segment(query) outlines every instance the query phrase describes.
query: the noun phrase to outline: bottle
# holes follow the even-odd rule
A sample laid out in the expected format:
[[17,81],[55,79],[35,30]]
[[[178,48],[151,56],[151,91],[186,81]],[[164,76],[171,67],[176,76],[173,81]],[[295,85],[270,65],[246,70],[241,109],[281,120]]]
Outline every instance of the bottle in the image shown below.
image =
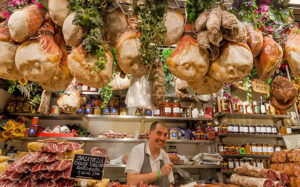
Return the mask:
[[266,114],[266,110],[265,103],[262,98],[262,96],[260,96],[260,103],[259,101],[260,109],[260,113],[262,114]]
[[29,130],[28,135],[30,137],[36,137],[38,134],[39,127],[38,124],[38,119],[40,118],[36,117],[33,117],[32,124]]
[[255,100],[253,103],[253,113],[256,114],[260,114],[260,107]]

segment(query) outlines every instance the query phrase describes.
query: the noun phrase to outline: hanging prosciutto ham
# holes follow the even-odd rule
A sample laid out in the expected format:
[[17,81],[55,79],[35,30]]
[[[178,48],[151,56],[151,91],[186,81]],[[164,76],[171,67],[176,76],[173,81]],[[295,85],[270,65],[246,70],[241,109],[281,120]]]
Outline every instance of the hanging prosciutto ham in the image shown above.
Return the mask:
[[130,74],[136,77],[139,77],[146,74],[147,70],[146,69],[142,63],[141,58],[139,52],[140,46],[140,42],[139,37],[141,33],[137,31],[137,18],[133,16],[130,20],[130,24],[126,32],[123,33],[118,40],[116,46],[116,55],[119,67],[126,74]]
[[172,9],[170,7],[164,17],[164,24],[167,30],[167,31],[165,34],[165,41],[164,45],[172,45],[177,43],[181,38],[183,34],[184,30],[184,18],[181,13],[179,9]]
[[43,22],[43,16],[41,10],[35,5],[31,5],[22,9],[15,11],[11,16],[8,22],[9,31],[14,41],[18,42],[22,42],[30,36],[34,34],[39,29]]
[[106,86],[111,80],[113,71],[113,57],[111,53],[110,52],[106,52],[105,56],[106,60],[106,64],[104,70],[96,70],[95,72],[95,63],[98,59],[96,57],[86,53],[86,52],[82,46],[83,45],[81,45],[76,48],[72,50],[68,57],[68,66],[71,71],[72,75],[77,79],[77,81],[95,88],[102,88]]
[[106,42],[110,45],[111,48],[114,48],[118,39],[123,32],[125,32],[126,29],[128,25],[128,23],[127,19],[125,15],[120,8],[114,8],[109,10],[108,10],[106,14],[104,16],[104,24],[105,38]]
[[271,38],[267,36],[263,36],[263,46],[262,51],[260,55],[256,61],[255,60],[256,69],[261,80],[266,80],[270,78],[274,74],[275,70],[279,68],[281,64],[283,55],[283,51],[280,45],[277,43]]
[[286,56],[289,66],[291,69],[295,77],[300,76],[300,33],[298,32],[292,32],[299,28],[296,28],[292,30],[288,36],[287,40],[285,44]]
[[263,45],[263,33],[258,29],[254,29],[250,24],[246,24],[245,27],[247,31],[248,40],[247,42],[252,52],[254,58],[258,56],[261,53]]
[[55,42],[53,37],[54,33],[54,27],[52,22],[50,18],[47,18],[45,22],[38,32],[38,36],[33,40],[29,40],[23,43],[18,47],[15,58],[15,62],[18,70],[26,79],[33,81],[43,82],[48,81],[50,77],[52,77],[58,70],[60,62],[62,57],[62,53],[60,49]]
[[247,45],[248,44],[240,43],[228,42],[222,46],[222,51],[220,56],[217,60],[212,63],[209,69],[209,73],[208,73],[211,77],[220,82],[227,83],[232,83],[241,80],[251,72],[253,65],[253,57],[251,51]]
[[66,19],[70,12],[70,9],[67,7],[70,6],[68,0],[48,0],[48,6],[49,14],[53,22],[61,27],[62,27],[65,19]]
[[73,47],[77,47],[81,43],[83,36],[83,31],[82,27],[78,25],[74,25],[73,22],[74,19],[76,15],[75,11],[74,13],[70,14],[65,20],[63,24],[63,25],[62,29],[65,41],[67,44]]
[[43,88],[48,91],[52,91],[53,92],[66,89],[71,82],[73,78],[70,71],[68,67],[67,59],[68,53],[66,47],[66,46],[62,33],[61,29],[60,28],[56,30],[56,33],[54,38],[56,43],[59,47],[62,53],[62,58],[59,67],[53,76],[48,80],[40,83]]
[[185,33],[175,49],[172,53],[167,59],[166,61],[169,71],[177,77],[183,80],[188,81],[199,80],[205,76],[208,70],[209,64],[209,58],[207,50],[200,49],[197,41],[189,34],[193,33],[193,27],[189,24],[185,24]]
[[17,45],[14,44],[11,37],[7,26],[7,22],[2,22],[0,25],[0,78],[11,80],[15,80],[21,78],[22,76],[18,71],[15,65],[15,54],[17,49]]
[[201,95],[206,94],[210,94],[214,93],[218,91],[222,88],[223,84],[223,83],[216,80],[209,75],[206,75],[206,76],[202,78],[199,80],[192,81],[188,82],[189,87],[193,89],[196,92]]

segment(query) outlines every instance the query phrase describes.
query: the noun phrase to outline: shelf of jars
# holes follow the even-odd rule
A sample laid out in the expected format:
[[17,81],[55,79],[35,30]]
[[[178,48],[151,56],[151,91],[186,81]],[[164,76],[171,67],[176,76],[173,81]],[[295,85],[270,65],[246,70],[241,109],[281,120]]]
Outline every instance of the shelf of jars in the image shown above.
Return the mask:
[[215,118],[224,117],[233,117],[244,118],[248,118],[265,119],[280,119],[289,118],[292,116],[288,115],[277,115],[261,114],[248,114],[232,113],[215,113],[214,116]]
[[101,119],[105,120],[126,121],[139,121],[143,120],[150,121],[158,121],[156,120],[168,122],[185,121],[211,121],[214,119],[212,118],[201,118],[181,117],[174,117],[154,116],[140,116],[120,115],[98,115],[88,114],[84,115],[80,114],[49,114],[48,116],[44,116],[39,114],[23,113],[9,113],[9,115],[14,116],[34,117],[38,117],[41,119],[55,119],[59,120],[72,119],[80,119],[85,118],[89,120],[97,120]]
[[221,137],[246,137],[261,138],[280,138],[284,137],[282,135],[266,134],[241,134],[225,133],[219,133],[218,136]]
[[[218,169],[222,167],[218,165],[194,165],[190,164],[188,165],[175,165],[173,166],[179,168],[184,169]],[[124,164],[106,164],[105,167],[108,168],[124,168],[127,166]]]
[[224,153],[226,154],[221,154],[222,157],[240,157],[238,158],[245,157],[260,158],[268,158],[271,156],[267,154],[230,154]]
[[[32,141],[33,141],[49,139],[63,140],[72,141],[93,142],[99,142],[118,143],[139,143],[148,141],[145,139],[123,138],[104,138],[86,137],[23,137],[19,138],[13,138],[12,140]],[[213,144],[216,142],[213,140],[189,140],[180,139],[176,140],[167,140],[167,143],[186,144]]]

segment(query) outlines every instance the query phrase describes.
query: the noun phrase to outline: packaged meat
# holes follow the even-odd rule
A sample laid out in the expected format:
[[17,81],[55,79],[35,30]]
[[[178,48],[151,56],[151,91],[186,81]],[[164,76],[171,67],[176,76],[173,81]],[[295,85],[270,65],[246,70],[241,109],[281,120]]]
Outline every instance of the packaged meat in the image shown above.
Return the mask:
[[41,82],[48,81],[50,77],[52,77],[58,70],[62,57],[62,53],[60,49],[57,45],[54,40],[54,27],[52,22],[50,18],[47,19],[39,30],[37,38],[34,40],[29,40],[21,44],[18,48],[16,53],[15,60],[16,66],[19,72],[27,79],[33,81],[37,81]]
[[68,55],[65,42],[63,37],[61,29],[60,28],[56,30],[56,33],[54,37],[55,41],[59,47],[62,53],[62,58],[59,67],[52,77],[50,77],[50,79],[44,82],[40,82],[41,85],[45,90],[55,92],[55,91],[64,90],[67,88],[73,79],[73,77],[68,67],[67,57]]
[[[298,93],[297,89],[293,83],[286,78],[280,76],[276,76],[273,80],[270,85],[270,100],[272,105],[276,108],[280,110],[285,110],[291,107],[296,102]],[[286,150],[279,152],[278,158],[279,162],[284,162],[287,160],[286,156],[287,150]]]
[[245,24],[245,27],[247,31],[248,40],[247,42],[252,52],[254,58],[256,58],[261,53],[263,45],[263,32],[258,29],[254,29],[252,25],[248,24]]
[[176,44],[181,38],[183,34],[184,30],[184,18],[179,9],[173,9],[169,8],[167,12],[164,16],[164,24],[167,30],[165,34],[164,33],[165,39],[164,45],[166,45],[167,46]]
[[274,74],[275,70],[279,68],[280,67],[283,55],[283,51],[280,45],[277,43],[271,38],[267,36],[263,36],[263,46],[262,51],[260,55],[256,61],[255,60],[256,69],[260,79],[265,81],[269,79]]
[[71,46],[73,47],[77,47],[81,43],[83,36],[83,29],[81,26],[73,24],[73,20],[75,19],[76,15],[76,13],[74,12],[68,16],[65,20],[62,27],[63,35],[66,43]]
[[118,64],[121,70],[126,74],[130,74],[134,76],[139,77],[146,74],[147,72],[146,68],[145,67],[142,62],[139,51],[140,49],[140,40],[139,38],[141,34],[137,29],[137,17],[134,16],[130,18],[130,23],[127,29],[120,37],[117,42],[116,47],[116,55]]
[[227,83],[231,83],[242,80],[251,72],[253,65],[253,57],[251,52],[249,48],[246,44],[242,43],[238,43],[228,42],[222,46],[221,54],[218,59],[211,64],[208,73],[211,77],[220,82]]
[[[44,19],[41,10],[35,5],[30,5],[22,9],[18,10],[17,10],[11,15],[9,20],[8,23],[9,31],[14,41],[18,42],[22,42],[30,36],[34,34],[35,34],[40,27]],[[33,53],[29,53],[27,54],[31,54]]]
[[104,23],[105,39],[111,48],[114,48],[118,39],[123,32],[125,32],[126,29],[128,25],[128,22],[126,17],[122,10],[119,8],[111,8],[105,11],[107,12],[104,15]]
[[113,57],[110,51],[107,51],[105,55],[106,62],[103,70],[97,69],[95,63],[98,59],[96,57],[86,53],[86,52],[82,46],[81,44],[80,46],[72,50],[68,57],[68,66],[70,70],[72,75],[79,81],[84,84],[85,84],[94,88],[102,88],[106,86],[111,80],[113,71]]
[[296,31],[299,28],[295,27],[297,28],[292,29],[289,34],[287,40],[285,44],[286,58],[293,74],[295,76],[300,76],[300,50],[299,46],[300,38],[300,33]]
[[69,8],[70,4],[68,0],[49,0],[48,3],[48,8],[49,14],[53,22],[59,26],[62,27],[65,20],[69,14],[70,13],[70,9]]
[[185,33],[175,49],[172,53],[167,59],[166,62],[168,66],[169,71],[177,77],[181,79],[186,81],[190,81],[201,80],[206,74],[208,70],[209,64],[209,58],[207,50],[200,49],[197,41],[189,34],[193,33],[193,29],[192,25],[186,24],[185,29]]
[[16,46],[12,41],[6,21],[5,21],[0,24],[0,78],[11,80],[14,80],[22,78],[22,76],[18,71],[15,64],[15,56],[17,48],[17,44]]

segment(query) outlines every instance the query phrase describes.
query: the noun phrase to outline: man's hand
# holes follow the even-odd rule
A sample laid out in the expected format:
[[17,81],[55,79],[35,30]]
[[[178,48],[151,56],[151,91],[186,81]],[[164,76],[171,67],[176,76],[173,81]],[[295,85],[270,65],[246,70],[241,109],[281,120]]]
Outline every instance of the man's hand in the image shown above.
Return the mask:
[[165,177],[169,175],[172,170],[173,166],[173,163],[169,162],[170,163],[167,163],[160,169],[161,173],[162,176]]

